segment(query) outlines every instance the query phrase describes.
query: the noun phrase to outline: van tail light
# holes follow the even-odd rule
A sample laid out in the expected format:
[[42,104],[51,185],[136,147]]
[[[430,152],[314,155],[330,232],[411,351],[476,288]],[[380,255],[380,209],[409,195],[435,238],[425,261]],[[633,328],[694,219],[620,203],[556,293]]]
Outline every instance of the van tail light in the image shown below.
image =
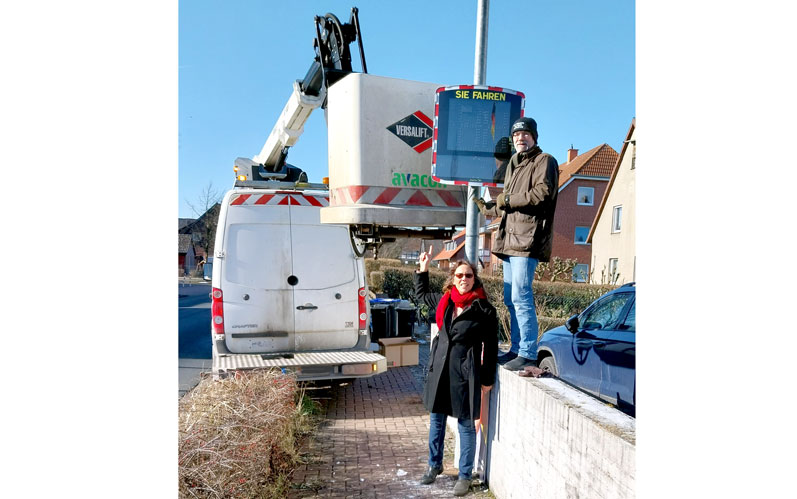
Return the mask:
[[224,325],[223,302],[223,295],[221,290],[217,288],[212,288],[212,303],[211,307],[212,321],[212,330],[214,334],[224,334]]
[[359,328],[361,331],[367,329],[367,320],[366,297],[366,291],[364,287],[360,287],[358,293],[358,298],[359,320]]

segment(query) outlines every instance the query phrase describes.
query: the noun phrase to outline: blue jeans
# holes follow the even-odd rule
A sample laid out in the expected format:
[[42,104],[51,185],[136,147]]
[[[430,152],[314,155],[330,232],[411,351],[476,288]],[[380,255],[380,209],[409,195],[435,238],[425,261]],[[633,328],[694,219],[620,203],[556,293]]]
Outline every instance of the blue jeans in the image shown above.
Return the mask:
[[[458,429],[460,441],[459,479],[471,479],[471,474],[473,469],[476,446],[476,437],[475,424],[473,420],[460,418],[458,421]],[[428,463],[430,467],[434,467],[443,468],[443,459],[446,421],[448,416],[444,414],[436,413],[431,413],[429,439],[429,458]]]
[[537,350],[538,324],[532,286],[535,270],[539,261],[533,258],[511,256],[502,258],[503,264],[504,294],[504,302],[510,313],[510,335],[511,343],[510,350],[519,356],[532,360],[537,360]]

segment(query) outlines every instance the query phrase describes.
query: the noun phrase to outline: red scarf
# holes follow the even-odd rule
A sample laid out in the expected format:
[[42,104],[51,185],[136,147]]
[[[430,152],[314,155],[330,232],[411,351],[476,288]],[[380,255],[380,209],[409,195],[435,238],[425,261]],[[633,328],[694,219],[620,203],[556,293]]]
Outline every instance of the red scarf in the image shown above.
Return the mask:
[[452,287],[451,290],[445,293],[438,304],[436,311],[436,323],[438,327],[438,330],[442,330],[445,311],[450,301],[453,301],[456,307],[465,308],[471,304],[477,298],[485,299],[487,298],[483,287],[480,287],[465,294],[461,295],[456,287]]

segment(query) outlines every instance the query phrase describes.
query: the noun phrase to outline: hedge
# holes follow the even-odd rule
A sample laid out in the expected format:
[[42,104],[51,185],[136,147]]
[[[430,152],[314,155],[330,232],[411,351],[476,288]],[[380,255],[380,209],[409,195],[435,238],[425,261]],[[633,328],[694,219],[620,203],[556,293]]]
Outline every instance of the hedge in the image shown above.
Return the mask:
[[[535,303],[539,326],[539,335],[551,328],[564,324],[569,317],[582,311],[597,298],[618,286],[577,283],[536,281],[532,284],[534,291]],[[398,260],[375,260],[381,265],[371,264],[373,272],[368,272],[369,288],[376,293],[383,293],[392,298],[409,300],[415,303],[413,277],[416,267],[402,265]],[[496,307],[499,319],[499,336],[502,341],[508,341],[509,321],[509,312],[503,301],[503,278],[491,276],[480,275],[490,302]],[[447,272],[436,269],[429,269],[430,290],[440,292],[444,283],[448,276]],[[424,306],[421,311],[430,323],[429,311]]]
[[402,266],[401,260],[391,259],[365,259],[365,264],[366,274],[370,275],[372,271],[378,271],[382,269],[382,267],[398,267]]

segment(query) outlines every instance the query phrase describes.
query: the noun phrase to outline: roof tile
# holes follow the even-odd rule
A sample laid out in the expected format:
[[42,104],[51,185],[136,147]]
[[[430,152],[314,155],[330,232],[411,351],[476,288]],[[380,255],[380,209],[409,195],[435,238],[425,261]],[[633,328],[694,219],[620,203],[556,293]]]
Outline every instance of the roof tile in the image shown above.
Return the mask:
[[610,146],[604,143],[576,157],[571,162],[560,165],[559,188],[566,184],[572,176],[578,175],[609,178],[611,174],[618,157],[618,153]]
[[454,256],[462,247],[464,247],[465,242],[464,241],[455,248],[451,250],[444,250],[439,253],[432,259],[433,261],[442,260],[448,260]]

